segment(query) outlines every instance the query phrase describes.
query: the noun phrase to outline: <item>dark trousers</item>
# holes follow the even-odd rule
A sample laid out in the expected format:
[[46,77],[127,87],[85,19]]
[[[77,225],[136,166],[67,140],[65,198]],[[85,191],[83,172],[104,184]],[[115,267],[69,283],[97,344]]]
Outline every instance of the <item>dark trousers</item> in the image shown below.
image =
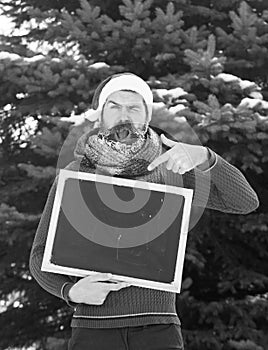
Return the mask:
[[119,328],[105,329],[72,328],[72,336],[69,342],[68,350],[176,350],[174,349],[184,350],[183,341],[180,326],[175,324],[159,324],[153,325]]

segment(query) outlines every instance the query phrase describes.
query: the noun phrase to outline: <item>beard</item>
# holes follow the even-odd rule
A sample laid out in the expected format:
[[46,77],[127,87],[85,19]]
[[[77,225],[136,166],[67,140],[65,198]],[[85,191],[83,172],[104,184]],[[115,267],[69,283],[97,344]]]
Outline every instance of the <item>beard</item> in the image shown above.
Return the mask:
[[103,126],[100,127],[99,134],[100,135],[106,139],[107,141],[111,141],[118,142],[128,145],[132,145],[134,143],[138,141],[144,140],[147,130],[148,126],[147,123],[143,125],[131,123],[130,121],[125,121],[127,122],[121,122],[114,126],[110,128],[107,128]]

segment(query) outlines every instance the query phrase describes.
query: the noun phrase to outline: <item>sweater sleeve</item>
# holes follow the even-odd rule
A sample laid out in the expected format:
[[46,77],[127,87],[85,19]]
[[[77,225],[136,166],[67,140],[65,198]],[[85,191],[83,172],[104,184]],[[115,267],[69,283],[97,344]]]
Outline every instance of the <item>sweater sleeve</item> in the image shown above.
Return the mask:
[[214,153],[216,158],[215,163],[212,167],[205,171],[197,169],[191,171],[183,175],[183,183],[185,187],[194,189],[193,205],[221,211],[223,212],[237,214],[247,214],[258,208],[259,202],[257,195],[248,182],[243,174],[237,168],[230,164],[217,154]]
[[34,239],[30,255],[29,265],[30,271],[32,275],[41,287],[50,293],[56,296],[65,300],[69,306],[75,307],[75,304],[70,302],[68,298],[68,293],[70,289],[74,283],[70,277],[66,275],[52,273],[41,271],[41,268],[44,252],[49,225],[51,215],[56,191],[57,183],[57,177],[56,177],[50,190],[47,199]]

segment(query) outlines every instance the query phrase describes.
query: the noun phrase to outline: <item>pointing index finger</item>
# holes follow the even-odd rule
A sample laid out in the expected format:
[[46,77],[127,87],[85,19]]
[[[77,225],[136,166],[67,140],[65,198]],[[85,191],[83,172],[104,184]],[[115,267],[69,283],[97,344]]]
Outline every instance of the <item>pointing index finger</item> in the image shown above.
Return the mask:
[[168,152],[166,152],[164,153],[158,157],[149,165],[147,169],[150,171],[152,170],[161,164],[167,161],[169,158]]

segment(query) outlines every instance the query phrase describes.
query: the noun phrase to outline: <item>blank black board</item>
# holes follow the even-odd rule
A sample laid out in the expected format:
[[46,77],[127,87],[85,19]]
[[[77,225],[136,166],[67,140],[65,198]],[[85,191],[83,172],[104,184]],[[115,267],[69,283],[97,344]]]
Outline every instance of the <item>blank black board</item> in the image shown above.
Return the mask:
[[[170,284],[174,282],[180,241],[181,227],[184,215],[185,195],[174,193],[148,189],[135,186],[135,192],[132,186],[120,185],[120,181],[116,184],[97,182],[92,179],[65,177],[61,183],[61,195],[56,199],[59,203],[53,209],[59,207],[54,217],[54,226],[52,243],[50,248],[49,263],[53,266],[97,272],[108,272],[118,276],[126,276],[131,278]],[[162,206],[168,200],[171,211],[176,214],[166,226],[165,230],[154,238],[133,246],[123,247],[117,244],[115,232],[123,232],[132,229],[133,236],[137,227],[143,233],[142,229],[155,218],[153,228],[157,229],[164,221]],[[127,205],[135,197],[143,194],[147,190],[148,199],[144,205],[133,212],[120,212],[105,204],[99,195],[98,188],[104,193],[111,190],[111,185],[116,196]],[[85,216],[81,217],[80,204],[74,195],[73,189],[78,186],[82,199],[90,213],[100,222],[105,224],[108,228],[104,233],[102,226],[98,227],[95,221],[93,226],[89,216],[85,223]],[[113,246],[100,244],[90,238],[97,234],[101,231],[104,235],[115,238]],[[88,236],[80,233],[73,224],[77,220],[84,220],[83,226],[87,228]],[[72,222],[63,208],[66,204],[72,212]],[[153,233],[145,230],[144,235],[149,235]]]

